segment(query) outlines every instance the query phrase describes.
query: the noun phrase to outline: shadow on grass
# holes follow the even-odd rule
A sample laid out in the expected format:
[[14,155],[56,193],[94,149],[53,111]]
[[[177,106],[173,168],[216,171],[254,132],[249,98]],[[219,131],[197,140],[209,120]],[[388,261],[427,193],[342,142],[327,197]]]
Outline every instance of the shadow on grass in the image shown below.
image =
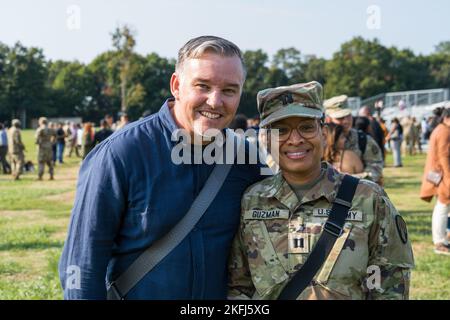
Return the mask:
[[30,242],[16,243],[12,243],[0,244],[0,251],[15,250],[37,249],[41,250],[42,249],[61,248],[62,250],[63,245],[63,241],[45,241],[41,242],[37,241],[39,242]]
[[409,190],[414,189],[412,190],[419,189],[420,187],[421,183],[412,179],[410,180],[412,181],[408,181],[390,180],[390,179],[385,182],[384,188],[389,189],[396,189]]

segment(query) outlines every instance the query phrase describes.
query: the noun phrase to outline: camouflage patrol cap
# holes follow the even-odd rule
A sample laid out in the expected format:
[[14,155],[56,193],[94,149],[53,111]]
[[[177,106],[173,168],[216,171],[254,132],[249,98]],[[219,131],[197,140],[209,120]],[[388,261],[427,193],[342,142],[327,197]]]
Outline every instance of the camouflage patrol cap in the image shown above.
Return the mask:
[[342,95],[340,96],[336,96],[324,101],[324,104],[326,115],[332,118],[342,118],[347,116],[351,114],[351,110],[350,107],[349,109],[347,104],[348,96],[346,95]]
[[43,124],[47,124],[48,122],[47,118],[45,117],[40,117],[38,121],[40,125]]
[[315,81],[307,83],[301,83],[292,85],[266,89],[257,93],[257,105],[261,120],[260,126],[265,127],[274,122],[291,117],[323,118],[324,110],[322,103],[322,85]]
[[20,127],[21,123],[19,119],[13,119],[11,123],[13,126],[18,125],[19,125]]

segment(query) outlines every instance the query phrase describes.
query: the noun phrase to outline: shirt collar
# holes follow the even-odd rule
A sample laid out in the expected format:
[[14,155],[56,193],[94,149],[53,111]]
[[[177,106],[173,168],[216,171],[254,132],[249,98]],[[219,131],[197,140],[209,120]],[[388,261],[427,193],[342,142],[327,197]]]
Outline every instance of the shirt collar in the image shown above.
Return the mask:
[[169,106],[169,102],[175,101],[174,100],[174,98],[170,98],[166,100],[158,113],[158,117],[159,117],[164,127],[165,127],[172,133],[179,129],[171,113]]
[[274,183],[275,187],[272,196],[278,199],[283,204],[292,210],[297,206],[308,202],[315,201],[323,197],[327,199],[330,203],[333,202],[337,194],[337,187],[338,185],[337,181],[342,179],[342,175],[333,168],[332,166],[325,162],[323,162],[321,167],[326,170],[326,172],[322,180],[320,181],[311,189],[305,194],[299,203],[295,193],[280,172],[274,177]]

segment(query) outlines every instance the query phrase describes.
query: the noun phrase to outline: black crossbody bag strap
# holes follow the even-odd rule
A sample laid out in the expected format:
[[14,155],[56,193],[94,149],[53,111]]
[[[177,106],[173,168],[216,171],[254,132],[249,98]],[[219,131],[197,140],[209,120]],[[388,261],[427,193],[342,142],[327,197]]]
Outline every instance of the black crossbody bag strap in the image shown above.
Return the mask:
[[300,269],[285,286],[277,300],[296,300],[297,298],[311,282],[318,271],[322,266],[327,258],[336,241],[343,233],[343,227],[355,193],[359,180],[349,175],[345,175],[342,181],[335,199],[329,216],[323,228],[323,231],[318,241],[312,250],[308,258]]

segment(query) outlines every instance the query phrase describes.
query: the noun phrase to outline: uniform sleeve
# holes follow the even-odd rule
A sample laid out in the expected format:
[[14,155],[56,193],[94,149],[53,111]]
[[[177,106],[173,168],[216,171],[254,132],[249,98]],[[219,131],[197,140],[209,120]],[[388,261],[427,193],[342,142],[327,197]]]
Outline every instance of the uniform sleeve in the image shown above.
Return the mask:
[[251,298],[255,292],[255,288],[252,281],[247,258],[243,245],[242,236],[243,225],[241,220],[241,224],[232,244],[228,266],[228,299],[233,300],[246,300]]
[[38,129],[35,134],[35,144],[39,144],[40,142],[40,134],[39,136],[40,130]]
[[364,165],[364,169],[363,176],[359,176],[362,178],[368,179],[374,182],[379,182],[382,176],[383,166],[383,157],[380,149],[373,138],[367,135],[367,144],[365,152],[363,156]]
[[84,161],[80,169],[75,202],[72,212],[67,238],[59,265],[59,273],[65,299],[106,299],[106,288],[105,281],[108,264],[110,260],[115,237],[119,229],[121,218],[126,207],[127,192],[126,177],[122,163],[115,158],[108,143],[92,151]]
[[16,130],[16,132],[14,134],[13,139],[13,143],[21,147],[22,150],[26,149],[25,148],[22,142],[21,137],[20,131]]
[[412,248],[408,236],[406,225],[403,219],[399,214],[385,193],[376,198],[374,206],[375,220],[370,233],[369,243],[370,257],[369,256],[368,276],[365,282],[365,286],[368,291],[368,298],[376,300],[387,299],[392,299],[401,300],[409,298],[409,293],[411,269],[414,267],[414,261]]

